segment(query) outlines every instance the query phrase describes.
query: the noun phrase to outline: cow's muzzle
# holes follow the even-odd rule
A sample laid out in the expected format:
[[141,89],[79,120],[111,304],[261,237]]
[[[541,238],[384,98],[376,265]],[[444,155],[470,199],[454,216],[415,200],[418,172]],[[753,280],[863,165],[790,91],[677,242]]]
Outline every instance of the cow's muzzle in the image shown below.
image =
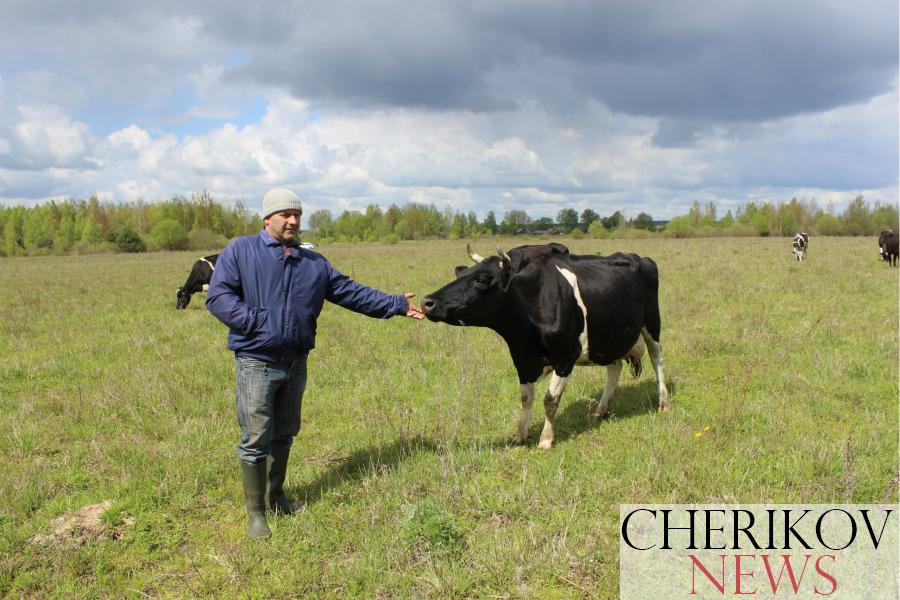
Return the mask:
[[443,322],[447,320],[446,310],[437,299],[430,296],[425,296],[421,303],[422,310],[428,320],[433,321]]

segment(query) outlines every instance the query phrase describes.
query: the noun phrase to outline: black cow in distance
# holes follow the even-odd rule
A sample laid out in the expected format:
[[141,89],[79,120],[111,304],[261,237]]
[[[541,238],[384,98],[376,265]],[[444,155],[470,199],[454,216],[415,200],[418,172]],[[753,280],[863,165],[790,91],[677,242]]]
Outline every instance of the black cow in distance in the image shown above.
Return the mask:
[[184,309],[189,305],[192,294],[199,292],[206,292],[212,276],[218,254],[199,258],[193,265],[186,281],[183,286],[177,289],[177,294],[176,309]]

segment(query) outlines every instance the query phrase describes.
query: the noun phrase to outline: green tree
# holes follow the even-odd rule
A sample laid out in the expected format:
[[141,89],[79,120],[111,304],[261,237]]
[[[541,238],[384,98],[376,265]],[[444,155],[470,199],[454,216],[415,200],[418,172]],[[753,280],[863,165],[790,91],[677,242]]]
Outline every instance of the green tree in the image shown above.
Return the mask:
[[530,218],[524,210],[512,210],[505,213],[504,218],[500,225],[500,232],[505,234],[512,235],[517,233],[522,230],[525,230],[531,221]]
[[403,217],[403,212],[396,204],[392,204],[385,213],[385,220],[388,226],[390,231],[393,231],[396,225]]
[[666,226],[664,232],[668,237],[683,238],[691,237],[694,233],[693,222],[693,216],[689,214],[672,218]]
[[21,254],[24,249],[22,242],[23,237],[22,228],[22,224],[24,220],[24,209],[21,207],[17,207],[10,210],[10,212],[7,216],[3,231],[3,235],[4,251],[7,256],[16,256]]
[[495,215],[494,211],[488,211],[485,218],[483,225],[484,229],[492,235],[496,234],[498,230],[498,226]]
[[786,212],[781,215],[779,227],[782,235],[792,235],[799,231],[799,226],[796,218],[793,212]]
[[592,222],[588,229],[588,233],[591,238],[607,238],[609,234],[601,219],[596,221]]
[[404,219],[400,219],[396,224],[394,228],[394,233],[399,239],[404,240],[411,240],[413,235],[412,228],[409,223]]
[[33,251],[39,249],[48,249],[53,247],[53,234],[49,207],[39,205],[26,211],[23,226],[23,238],[24,246],[27,251]]
[[310,215],[308,221],[308,229],[315,232],[318,236],[325,237],[332,237],[334,234],[334,223],[331,212],[328,210],[323,209],[315,212]]
[[557,216],[557,224],[567,233],[579,225],[577,210],[570,208],[565,208],[560,210]]
[[876,203],[872,217],[873,233],[879,233],[883,230],[888,229],[896,230],[900,229],[900,223],[898,223],[898,211],[896,206],[892,205],[882,206]]
[[848,206],[843,215],[844,229],[846,234],[858,236],[861,235],[869,235],[874,233],[872,225],[871,213],[867,204],[862,195],[858,195]]
[[55,250],[64,253],[68,252],[71,248],[76,238],[75,231],[75,222],[73,217],[69,214],[65,214],[62,218],[59,226],[54,237],[53,246]]
[[689,210],[688,216],[691,222],[691,225],[695,227],[700,224],[700,220],[704,214],[703,210],[699,202],[695,200]]
[[828,236],[834,236],[843,235],[844,233],[843,225],[839,219],[830,213],[822,213],[816,221],[816,231],[819,235]]
[[542,231],[551,229],[554,225],[553,220],[548,217],[542,217],[533,221],[529,226],[529,230],[533,232],[536,231]]
[[476,213],[474,211],[470,211],[467,215],[467,227],[468,235],[473,235],[477,233],[479,226]]
[[595,221],[599,220],[599,215],[594,211],[590,209],[584,209],[581,214],[580,219],[580,226],[582,231],[587,232],[591,224]]
[[636,229],[640,229],[650,231],[657,231],[652,216],[646,213],[642,212],[631,221],[631,226]]
[[462,213],[457,212],[452,216],[451,235],[458,239],[466,237],[468,232],[467,226],[468,222],[466,218]]
[[144,242],[130,224],[122,224],[111,228],[107,234],[106,239],[114,245],[118,251],[129,253],[137,253],[146,251],[146,246]]
[[84,223],[80,238],[81,242],[90,245],[95,245],[102,241],[102,233],[99,224],[89,215],[85,215]]
[[159,247],[166,250],[182,250],[187,248],[188,244],[188,236],[184,226],[179,221],[170,218],[158,221],[151,232],[151,236]]
[[729,228],[734,225],[735,221],[731,211],[729,209],[724,217],[717,222],[718,227]]
[[611,230],[617,229],[624,226],[625,222],[624,217],[620,211],[616,211],[614,214],[608,217],[602,218],[603,225],[606,229]]
[[204,190],[203,191],[192,195],[191,201],[192,207],[192,221],[191,230],[209,229],[213,229],[213,215],[215,203],[208,191]]
[[758,233],[762,236],[766,236],[770,234],[771,228],[769,220],[763,212],[760,211],[755,213],[751,220],[750,225],[755,228]]

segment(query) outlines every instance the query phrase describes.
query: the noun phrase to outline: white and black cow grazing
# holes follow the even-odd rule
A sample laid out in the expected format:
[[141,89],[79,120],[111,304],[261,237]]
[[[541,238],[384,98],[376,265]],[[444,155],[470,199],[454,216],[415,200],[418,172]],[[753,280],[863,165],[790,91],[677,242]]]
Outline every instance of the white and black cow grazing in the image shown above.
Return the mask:
[[898,232],[893,230],[883,230],[879,236],[879,250],[882,260],[887,261],[892,268],[896,264],[900,255],[900,244]]
[[805,259],[807,253],[809,242],[809,235],[803,231],[795,235],[793,239],[792,246],[793,255],[797,261],[801,261]]
[[469,256],[478,263],[471,267],[456,267],[457,279],[422,299],[422,307],[428,319],[454,325],[487,327],[498,333],[507,343],[519,378],[522,408],[515,442],[523,444],[527,441],[536,380],[552,372],[544,403],[546,417],[539,444],[541,449],[550,449],[554,440],[553,421],[566,383],[576,365],[603,365],[607,367],[606,386],[593,416],[605,417],[626,360],[636,375],[640,370],[640,360],[646,345],[654,368],[658,384],[660,411],[669,409],[669,395],[664,381],[660,331],[661,327],[658,300],[658,270],[653,260],[633,254],[616,254],[601,257],[572,255],[564,245],[552,243],[547,245],[517,247],[507,253],[498,247],[498,255],[483,259],[469,250]]
[[199,258],[193,265],[189,275],[183,286],[177,289],[177,296],[176,309],[184,309],[189,305],[192,294],[199,292],[206,292],[208,288],[218,256],[217,254]]

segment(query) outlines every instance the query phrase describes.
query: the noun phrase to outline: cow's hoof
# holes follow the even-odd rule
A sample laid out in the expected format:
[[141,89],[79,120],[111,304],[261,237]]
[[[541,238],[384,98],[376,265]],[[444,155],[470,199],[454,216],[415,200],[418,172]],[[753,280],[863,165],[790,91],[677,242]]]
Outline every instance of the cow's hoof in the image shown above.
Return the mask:
[[592,412],[590,416],[592,421],[599,421],[604,419],[608,417],[609,415],[608,407],[603,410],[599,410]]
[[669,411],[671,407],[669,403],[665,402],[666,403],[661,403],[659,406],[659,412],[667,412]]
[[552,440],[543,440],[539,443],[538,448],[542,450],[550,450],[552,446]]
[[518,446],[523,446],[527,444],[527,438],[521,438],[517,436],[513,439],[513,445]]

